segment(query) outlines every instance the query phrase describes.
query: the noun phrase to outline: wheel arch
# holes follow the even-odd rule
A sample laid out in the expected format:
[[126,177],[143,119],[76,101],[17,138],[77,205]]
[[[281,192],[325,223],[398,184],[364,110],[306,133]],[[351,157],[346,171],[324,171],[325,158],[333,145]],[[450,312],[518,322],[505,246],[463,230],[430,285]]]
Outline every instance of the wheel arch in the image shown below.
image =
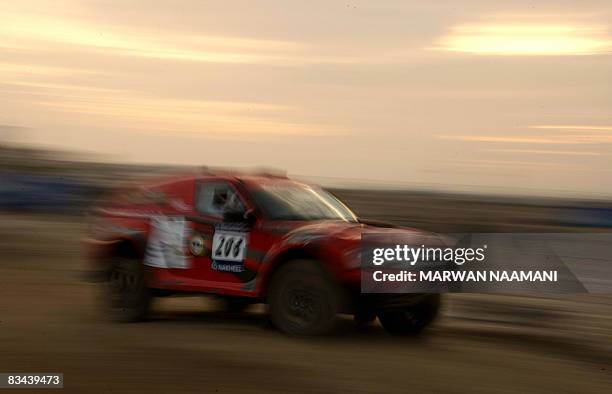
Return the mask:
[[315,254],[303,247],[295,247],[284,251],[278,255],[270,262],[270,266],[266,271],[261,282],[261,292],[265,298],[267,298],[269,287],[272,279],[279,269],[291,261],[300,260],[309,260],[320,261]]
[[111,266],[114,257],[120,256],[141,259],[144,257],[144,243],[137,237],[127,236],[123,235],[102,241],[89,241],[89,272],[86,277],[91,281],[99,282],[104,279]]
[[136,258],[140,258],[144,257],[144,252],[143,248],[134,238],[123,237],[116,240],[112,247],[107,251],[107,257],[113,257],[118,256]]

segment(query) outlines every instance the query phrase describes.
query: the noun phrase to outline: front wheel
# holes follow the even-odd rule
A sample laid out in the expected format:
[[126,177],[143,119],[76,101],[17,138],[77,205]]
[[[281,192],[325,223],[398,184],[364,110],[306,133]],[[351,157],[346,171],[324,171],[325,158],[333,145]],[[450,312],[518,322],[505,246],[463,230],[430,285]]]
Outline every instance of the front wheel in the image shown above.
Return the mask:
[[107,285],[107,302],[110,315],[113,320],[123,322],[131,322],[143,320],[148,313],[151,300],[151,291],[146,285],[144,277],[144,268],[139,260],[135,258],[123,257],[117,257],[110,270]]
[[393,335],[412,335],[420,333],[426,327],[431,324],[438,314],[440,307],[440,294],[432,294],[426,296],[423,300],[414,305],[401,309],[383,310],[378,313],[379,319],[384,329],[389,333]]
[[318,262],[311,260],[297,260],[289,262],[283,266],[273,276],[268,297],[270,318],[273,324],[283,332],[294,335],[321,335],[333,332],[337,324],[337,315],[341,309],[343,299],[341,290]]

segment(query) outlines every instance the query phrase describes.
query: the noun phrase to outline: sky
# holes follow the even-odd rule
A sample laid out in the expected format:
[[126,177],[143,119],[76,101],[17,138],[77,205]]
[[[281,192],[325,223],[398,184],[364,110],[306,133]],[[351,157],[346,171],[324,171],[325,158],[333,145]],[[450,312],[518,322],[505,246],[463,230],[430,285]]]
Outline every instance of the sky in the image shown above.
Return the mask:
[[0,3],[0,140],[80,152],[84,159],[122,162],[281,168],[292,174],[437,189],[496,190],[509,193],[612,196],[612,5],[609,0],[515,1],[466,0],[456,1],[299,1],[295,0],[223,1],[184,0],[168,1],[5,0]]

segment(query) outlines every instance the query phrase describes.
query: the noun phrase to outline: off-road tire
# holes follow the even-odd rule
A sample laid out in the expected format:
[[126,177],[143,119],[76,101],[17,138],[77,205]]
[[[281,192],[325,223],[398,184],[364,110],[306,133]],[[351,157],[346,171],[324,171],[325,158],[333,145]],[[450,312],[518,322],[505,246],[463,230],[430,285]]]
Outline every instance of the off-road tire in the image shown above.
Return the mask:
[[343,291],[333,280],[330,275],[317,261],[304,259],[291,261],[283,265],[272,277],[268,295],[269,313],[273,325],[281,331],[291,335],[302,335],[306,336],[330,334],[336,330],[338,325],[338,314],[342,308],[344,301]]
[[396,335],[414,335],[419,333],[434,321],[439,311],[441,302],[439,294],[432,294],[424,296],[423,300],[411,306],[401,309],[382,310],[378,312],[378,317],[383,327],[389,334]]
[[146,286],[144,274],[144,268],[140,260],[136,258],[119,256],[115,257],[109,271],[108,280],[105,284],[106,286],[107,308],[111,319],[115,321],[124,322],[133,322],[140,321],[145,319],[149,310],[152,296],[151,290]]

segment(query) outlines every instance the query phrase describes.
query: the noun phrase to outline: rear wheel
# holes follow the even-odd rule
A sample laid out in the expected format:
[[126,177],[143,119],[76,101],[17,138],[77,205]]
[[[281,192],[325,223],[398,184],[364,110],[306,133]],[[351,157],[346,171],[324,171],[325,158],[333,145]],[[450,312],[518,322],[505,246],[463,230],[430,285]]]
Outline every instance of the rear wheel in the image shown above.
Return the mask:
[[310,260],[295,260],[284,265],[273,276],[268,297],[270,316],[273,324],[283,332],[294,335],[317,335],[328,334],[336,328],[337,320],[337,315],[341,309],[343,299],[341,290],[318,262]]
[[378,313],[379,320],[386,331],[393,335],[412,335],[417,334],[430,324],[437,316],[440,306],[440,294],[432,294],[426,296],[423,300],[412,306],[401,309],[383,310]]
[[145,283],[143,266],[139,260],[135,258],[125,257],[117,257],[110,270],[107,285],[107,299],[109,312],[112,319],[116,321],[127,322],[131,322],[143,320],[148,313],[151,300],[151,292]]

